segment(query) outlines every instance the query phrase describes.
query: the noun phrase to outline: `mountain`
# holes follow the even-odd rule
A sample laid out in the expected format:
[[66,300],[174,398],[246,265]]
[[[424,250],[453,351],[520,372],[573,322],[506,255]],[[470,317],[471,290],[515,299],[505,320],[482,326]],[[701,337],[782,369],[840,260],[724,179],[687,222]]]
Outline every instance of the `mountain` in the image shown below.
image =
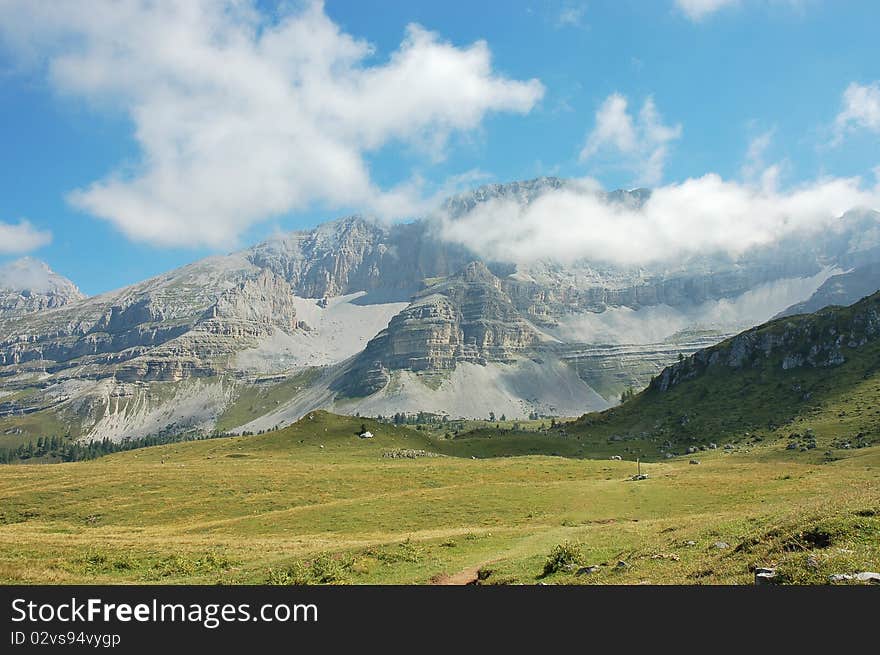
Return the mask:
[[[547,415],[575,415],[612,406],[626,388],[640,388],[671,362],[768,319],[814,294],[829,278],[846,270],[880,261],[878,214],[850,211],[820,240],[799,234],[734,258],[715,253],[647,266],[617,266],[582,260],[564,265],[554,261],[488,261],[466,246],[445,241],[436,216],[390,226],[352,215],[229,254],[210,257],[131,286],[88,298],[72,297],[33,311],[0,314],[0,441],[43,435],[120,439],[175,432],[256,431],[290,423],[315,408],[368,415],[426,411],[466,417]],[[489,186],[450,198],[442,208],[447,220],[455,220],[483,202],[499,198],[524,203],[572,183],[555,177]],[[650,197],[650,190],[637,189],[603,194],[607,201],[637,206]]]
[[600,414],[585,415],[565,428],[571,433],[623,442],[633,452],[655,457],[666,453],[682,453],[731,440],[743,447],[760,441],[786,439],[791,449],[813,449],[817,441],[825,447],[861,447],[880,442],[880,423],[874,410],[880,389],[880,291],[848,307],[829,307],[817,312],[780,318],[743,332],[716,345],[698,351],[664,368],[641,393],[619,406]]
[[880,289],[880,262],[873,262],[834,276],[825,281],[813,295],[805,301],[794,305],[782,312],[779,316],[787,316],[804,313],[811,313],[828,306],[848,306]]
[[46,263],[27,257],[0,266],[0,318],[13,317],[48,309],[54,309],[85,298],[73,282],[51,270]]
[[583,408],[602,409],[609,404],[553,352],[558,341],[531,323],[519,312],[500,279],[479,261],[468,263],[461,272],[430,285],[414,296],[411,303],[390,321],[388,327],[377,335],[355,359],[335,386],[341,393],[336,406],[365,414],[428,411],[454,415],[484,416],[490,411],[519,417],[535,412],[550,414],[569,414]]

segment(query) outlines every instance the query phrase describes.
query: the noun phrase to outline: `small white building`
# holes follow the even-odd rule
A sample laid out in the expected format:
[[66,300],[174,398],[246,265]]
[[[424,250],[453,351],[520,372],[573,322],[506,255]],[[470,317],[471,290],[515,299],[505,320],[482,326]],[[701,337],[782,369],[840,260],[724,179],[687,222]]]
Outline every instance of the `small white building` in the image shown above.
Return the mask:
[[360,439],[361,438],[372,438],[375,436],[369,431],[365,431],[359,434]]

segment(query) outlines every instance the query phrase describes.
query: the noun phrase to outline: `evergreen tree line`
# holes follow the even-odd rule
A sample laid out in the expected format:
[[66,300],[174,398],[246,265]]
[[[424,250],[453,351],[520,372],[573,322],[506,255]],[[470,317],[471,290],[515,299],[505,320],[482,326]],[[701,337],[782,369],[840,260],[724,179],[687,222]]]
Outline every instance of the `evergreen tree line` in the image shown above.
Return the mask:
[[421,411],[415,414],[410,414],[398,412],[391,416],[384,416],[380,414],[376,417],[377,421],[399,425],[412,425],[434,423],[448,423],[450,418],[446,415],[440,415]]
[[[451,422],[448,415],[438,415],[438,414],[421,411],[413,414],[399,412],[391,416],[384,416],[380,414],[374,418],[380,422],[391,423],[398,425],[412,425],[438,423],[446,424]],[[496,420],[507,421],[507,416],[503,414],[497,419],[494,412],[489,412],[488,421],[492,422],[496,422]],[[537,420],[546,417],[536,412],[531,412],[528,416],[528,420]],[[361,416],[358,412],[355,416]]]
[[221,437],[221,433],[214,433],[208,436],[180,435],[157,435],[114,442],[106,438],[100,441],[96,440],[84,443],[74,441],[68,437],[42,437],[14,448],[0,448],[0,464],[10,464],[45,458],[51,461],[71,462],[95,459],[116,452],[186,441]]

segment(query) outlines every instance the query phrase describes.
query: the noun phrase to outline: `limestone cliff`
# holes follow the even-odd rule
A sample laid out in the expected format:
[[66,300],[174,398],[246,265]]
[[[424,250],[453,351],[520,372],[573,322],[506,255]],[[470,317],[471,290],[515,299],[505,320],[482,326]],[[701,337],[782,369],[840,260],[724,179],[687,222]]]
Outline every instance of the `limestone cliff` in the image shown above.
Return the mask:
[[482,262],[469,262],[461,272],[433,284],[418,293],[411,304],[391,320],[387,328],[370,341],[342,385],[352,395],[367,395],[376,391],[387,382],[387,376],[375,375],[381,370],[440,371],[454,369],[458,362],[482,363],[510,361],[514,353],[524,350],[541,340],[538,332],[521,317],[505,292],[501,281]]

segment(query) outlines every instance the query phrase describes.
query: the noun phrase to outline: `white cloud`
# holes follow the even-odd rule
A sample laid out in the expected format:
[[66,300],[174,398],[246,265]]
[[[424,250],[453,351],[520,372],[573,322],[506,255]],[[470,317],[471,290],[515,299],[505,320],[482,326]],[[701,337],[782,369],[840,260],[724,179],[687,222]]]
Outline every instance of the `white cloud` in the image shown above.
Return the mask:
[[768,130],[758,135],[750,140],[746,156],[746,162],[743,167],[743,176],[747,179],[753,179],[757,173],[765,168],[765,155],[772,142],[775,130]]
[[841,110],[836,118],[834,127],[835,135],[834,143],[839,143],[847,133],[860,129],[880,133],[880,83],[876,82],[868,85],[862,85],[852,82],[843,93]]
[[22,219],[16,224],[0,222],[0,254],[19,254],[33,251],[50,243],[52,238],[51,232],[37,229],[29,221]]
[[779,179],[785,162],[777,162],[769,166],[765,160],[775,134],[775,129],[771,129],[760,134],[751,139],[747,151],[745,161],[741,169],[742,178],[749,184],[758,185],[767,192],[773,192],[779,185]]
[[675,0],[676,6],[691,20],[696,22],[726,7],[738,4],[738,0]]
[[441,157],[450,134],[477,129],[488,112],[528,113],[544,94],[539,80],[516,81],[494,73],[489,46],[482,41],[458,48],[419,26],[410,25],[400,46],[386,61],[377,61],[371,45],[343,32],[316,2],[271,22],[248,0],[168,2],[95,2],[88,0],[52,3],[14,1],[0,2],[0,36],[9,48],[32,64],[46,63],[49,79],[57,91],[125,112],[130,117],[142,157],[132,169],[120,169],[69,196],[74,205],[114,224],[131,238],[163,245],[228,246],[246,227],[270,217],[320,204],[331,208],[354,207],[392,219],[424,210],[417,179],[391,189],[380,189],[372,179],[366,156],[389,144],[403,144],[430,159]]
[[33,292],[40,293],[56,290],[58,286],[58,277],[53,275],[51,269],[44,263],[29,257],[22,258],[0,265],[0,289],[15,290],[29,290]]
[[681,125],[670,126],[664,125],[652,98],[646,99],[636,119],[628,112],[628,98],[618,93],[609,95],[597,111],[595,127],[588,136],[579,157],[582,162],[600,155],[618,158],[617,164],[635,174],[639,184],[653,185],[660,182],[668,153],[669,144],[683,134]]
[[[723,9],[733,7],[742,4],[741,0],[675,0],[676,7],[689,19],[694,22],[699,22]],[[800,10],[807,4],[807,0],[750,0],[750,4],[764,7],[775,6],[785,6],[793,10]]]
[[797,232],[809,233],[832,228],[836,218],[854,207],[880,208],[880,185],[866,189],[859,178],[828,178],[784,191],[730,181],[713,173],[655,189],[649,199],[640,207],[607,202],[587,184],[547,192],[525,207],[513,201],[495,200],[477,205],[471,212],[459,218],[440,217],[440,231],[447,239],[467,245],[483,256],[502,261],[527,262],[545,259],[568,262],[584,259],[597,263],[631,266],[679,260],[690,255],[725,253],[735,257],[753,247],[770,244]]
[[557,27],[580,27],[586,8],[582,5],[566,5],[561,10],[557,18]]

